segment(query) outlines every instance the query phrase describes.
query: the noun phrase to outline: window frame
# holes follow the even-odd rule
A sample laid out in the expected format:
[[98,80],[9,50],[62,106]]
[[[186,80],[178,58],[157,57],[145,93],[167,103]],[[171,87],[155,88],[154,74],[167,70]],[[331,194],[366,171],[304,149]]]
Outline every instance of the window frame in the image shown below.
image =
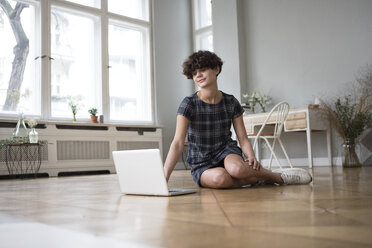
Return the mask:
[[[28,0],[24,1],[18,0],[20,2],[31,5],[35,6],[35,26],[37,26],[35,29],[34,40],[35,38],[35,50],[33,54],[29,54],[29,58],[31,61],[35,61],[34,69],[39,71],[38,75],[34,78],[40,82],[39,86],[40,90],[37,94],[41,96],[41,101],[37,103],[40,108],[40,115],[34,114],[27,114],[27,118],[36,118],[43,115],[43,111],[42,107],[43,103],[43,86],[42,63],[42,58],[36,59],[38,52],[42,53],[43,48],[42,43],[43,38],[42,37],[43,30],[42,29],[42,10],[43,0]],[[19,112],[15,113],[14,112],[10,113],[4,113],[0,112],[0,119],[9,120],[18,119]],[[35,55],[35,57],[31,57],[31,55]]]
[[[100,69],[98,83],[101,87],[101,104],[102,108],[100,114],[104,114],[105,123],[113,123],[137,125],[155,125],[155,104],[153,66],[153,51],[152,28],[152,0],[148,0],[148,21],[132,18],[109,12],[108,11],[108,0],[101,0],[100,6],[96,7],[87,6],[63,0],[30,0],[30,2],[36,2],[40,7],[40,15],[38,18],[40,22],[40,32],[36,42],[39,42],[41,55],[47,56],[40,60],[40,75],[41,79],[40,86],[41,103],[40,116],[32,116],[40,119],[44,121],[61,121],[72,122],[72,118],[64,117],[63,118],[50,116],[52,112],[51,105],[51,70],[52,66],[50,61],[51,51],[51,10],[53,6],[69,10],[73,13],[75,11],[82,15],[85,13],[89,16],[93,16],[99,19],[97,27],[98,42],[97,46],[98,52],[98,62],[95,67]],[[112,20],[143,28],[147,30],[145,39],[148,45],[143,45],[144,51],[145,67],[148,72],[147,79],[149,90],[151,108],[150,121],[134,120],[136,121],[118,120],[111,121],[110,114],[109,76],[108,30],[110,20]],[[18,114],[0,114],[0,118],[13,120],[17,119]],[[89,122],[89,118],[79,118],[77,122]]]
[[[112,24],[115,25],[144,33],[145,33],[142,46],[147,48],[143,52],[143,57],[151,58],[143,62],[144,67],[146,71],[145,76],[146,77],[145,81],[148,80],[152,81],[152,68],[151,37],[151,29],[150,25],[146,21],[138,20],[135,22],[126,22],[132,18],[127,17],[123,18],[118,17],[116,14],[108,15],[108,23],[107,27]],[[152,124],[154,121],[154,95],[153,84],[151,83],[149,86],[150,95],[149,93],[150,100],[150,104],[152,108],[151,113],[150,121],[132,121],[128,120],[124,121],[112,119],[110,114],[110,121],[112,120],[116,123],[124,122],[130,124],[137,124],[135,123],[144,124]],[[107,94],[107,98],[109,108],[106,112],[110,113],[110,96],[111,95]],[[109,65],[109,53],[107,53],[107,60]],[[109,84],[106,85],[108,86],[107,90],[109,93]],[[106,66],[109,70],[110,66],[110,65]],[[109,71],[108,72],[108,79],[109,77]],[[107,50],[109,47],[107,44]]]
[[[198,0],[193,0],[191,1],[192,5],[192,18],[193,38],[193,43],[194,51],[203,50],[205,50],[205,48],[201,47],[198,41],[202,39],[199,38],[202,37],[206,35],[211,34],[213,40],[213,7],[212,10],[212,21],[210,25],[207,25],[203,27],[197,28],[197,24],[201,18],[200,16],[201,14],[200,10],[196,10],[199,5],[197,3]],[[212,0],[210,0],[212,5],[214,5],[213,4]],[[213,45],[212,43],[212,53],[213,51]]]
[[[95,19],[94,22],[96,22],[95,29],[95,37],[97,41],[94,45],[96,49],[100,49],[102,45],[101,44],[102,35],[101,32],[102,28],[102,24],[101,17],[94,7],[87,7],[94,9],[90,11],[83,11],[75,6],[72,8],[69,3],[67,4],[60,3],[60,1],[55,1],[59,3],[57,4],[53,3],[54,1],[50,1],[51,3],[48,7],[49,22],[47,36],[48,34],[48,53],[50,57],[52,57],[51,44],[52,37],[51,36],[51,16],[52,8],[62,11],[69,14]],[[48,100],[47,105],[49,108],[47,114],[47,118],[42,118],[48,120],[58,120],[67,121],[72,119],[69,117],[62,117],[52,116],[52,99],[51,101],[52,95],[51,89],[52,87],[51,83],[52,81],[52,67],[53,59],[44,58],[43,62],[47,61],[48,71],[48,84],[49,88],[47,100]],[[96,79],[94,83],[94,87],[99,87],[96,94],[100,94],[100,96],[94,96],[99,98],[100,102],[100,106],[93,106],[101,109],[102,104],[102,80]],[[94,55],[97,62],[94,66],[95,69],[102,68],[101,64],[103,63],[102,59],[102,52],[98,50]],[[87,117],[85,118],[78,117],[78,120],[83,121],[89,121],[90,119],[87,114]],[[99,71],[95,73],[98,78],[102,78],[102,72]],[[73,6],[78,4],[72,3]]]

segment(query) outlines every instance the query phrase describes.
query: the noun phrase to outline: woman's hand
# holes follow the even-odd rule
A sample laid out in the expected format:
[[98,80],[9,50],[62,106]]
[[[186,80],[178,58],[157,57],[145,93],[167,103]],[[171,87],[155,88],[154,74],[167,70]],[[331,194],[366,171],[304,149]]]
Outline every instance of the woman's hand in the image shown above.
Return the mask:
[[261,167],[261,165],[259,161],[257,161],[255,157],[251,157],[253,158],[248,158],[244,161],[248,163],[248,165],[252,166],[254,170],[255,170],[259,171]]

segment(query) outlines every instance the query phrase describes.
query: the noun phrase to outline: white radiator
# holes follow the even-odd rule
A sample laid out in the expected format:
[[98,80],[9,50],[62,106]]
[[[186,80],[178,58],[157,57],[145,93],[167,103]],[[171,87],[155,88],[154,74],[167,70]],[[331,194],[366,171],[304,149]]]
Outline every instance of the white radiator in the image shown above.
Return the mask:
[[[57,176],[61,173],[71,172],[104,171],[115,172],[112,156],[112,151],[117,150],[147,149],[152,148],[157,148],[162,151],[162,126],[131,126],[108,124],[68,123],[54,123],[48,122],[39,124],[36,130],[39,134],[39,140],[46,141],[47,145],[42,148],[42,162],[39,173],[48,173],[49,176]],[[7,121],[0,121],[0,139],[9,139],[16,123]],[[8,173],[5,161],[5,147],[0,150],[0,175],[7,175]]]

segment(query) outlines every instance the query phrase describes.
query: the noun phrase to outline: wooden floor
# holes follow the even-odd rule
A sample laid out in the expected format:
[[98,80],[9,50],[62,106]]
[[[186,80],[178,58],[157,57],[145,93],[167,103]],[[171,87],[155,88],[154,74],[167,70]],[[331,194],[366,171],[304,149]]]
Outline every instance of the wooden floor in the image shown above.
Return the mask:
[[[202,189],[196,194],[167,198],[120,195],[118,183],[116,175],[111,175],[15,180],[0,180],[0,247],[106,247],[277,247],[372,247],[372,167],[364,167],[360,169],[343,169],[339,167],[316,167],[311,171],[315,181],[309,185],[295,186],[264,186],[230,190],[220,190]],[[188,171],[174,171],[170,181],[170,187],[196,188]]]

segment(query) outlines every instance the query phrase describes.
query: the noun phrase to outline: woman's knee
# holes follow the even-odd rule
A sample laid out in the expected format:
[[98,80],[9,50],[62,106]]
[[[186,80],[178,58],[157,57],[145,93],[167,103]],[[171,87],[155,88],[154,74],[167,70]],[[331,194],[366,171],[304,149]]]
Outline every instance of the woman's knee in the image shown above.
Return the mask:
[[245,165],[243,161],[229,161],[231,162],[225,163],[225,167],[228,172],[232,177],[239,178],[245,177],[247,172],[247,165]]
[[232,187],[234,183],[232,178],[229,174],[225,169],[221,169],[223,170],[217,170],[212,173],[206,172],[208,173],[203,173],[201,178],[201,182],[204,187],[221,188],[228,188]]
[[212,178],[213,183],[219,188],[227,188],[232,187],[233,183],[233,181],[230,175],[226,172],[218,172],[220,173],[216,173]]
[[238,162],[238,163],[231,164],[229,165],[227,170],[230,175],[235,178],[239,179],[243,179],[248,182],[251,183],[257,183],[259,179],[258,180],[257,174],[251,166],[249,166],[243,162],[241,163]]

